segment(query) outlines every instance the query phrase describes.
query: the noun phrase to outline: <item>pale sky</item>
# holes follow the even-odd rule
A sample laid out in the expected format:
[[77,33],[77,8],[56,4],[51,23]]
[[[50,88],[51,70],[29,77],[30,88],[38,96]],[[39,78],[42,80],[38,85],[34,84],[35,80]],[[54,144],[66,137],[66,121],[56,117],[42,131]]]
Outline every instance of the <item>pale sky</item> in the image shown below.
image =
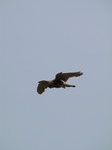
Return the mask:
[[[54,0],[10,0],[0,1],[0,50],[0,67],[1,73],[0,112],[0,142],[1,140],[0,150],[112,150],[112,69],[112,0],[106,0],[102,1],[98,0]],[[64,72],[71,72],[80,71],[84,73],[82,77],[68,79],[68,83],[76,85],[76,88],[56,89],[48,89],[40,96],[36,91],[38,81],[54,79],[56,74],[61,71]]]

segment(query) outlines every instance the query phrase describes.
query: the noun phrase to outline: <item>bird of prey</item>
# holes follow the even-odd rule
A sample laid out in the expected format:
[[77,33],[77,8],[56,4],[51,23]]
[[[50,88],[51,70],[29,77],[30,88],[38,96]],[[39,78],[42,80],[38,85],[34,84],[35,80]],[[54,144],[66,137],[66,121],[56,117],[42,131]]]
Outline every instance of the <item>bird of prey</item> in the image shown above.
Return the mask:
[[49,87],[50,88],[59,88],[63,87],[61,88],[70,87],[75,87],[75,85],[72,85],[66,84],[66,82],[69,78],[73,77],[77,77],[83,75],[83,73],[81,72],[77,72],[63,73],[61,72],[57,74],[56,75],[54,80],[48,80],[50,81],[44,80],[37,82],[39,83],[37,87],[37,90],[38,94],[42,94],[45,90],[45,89]]

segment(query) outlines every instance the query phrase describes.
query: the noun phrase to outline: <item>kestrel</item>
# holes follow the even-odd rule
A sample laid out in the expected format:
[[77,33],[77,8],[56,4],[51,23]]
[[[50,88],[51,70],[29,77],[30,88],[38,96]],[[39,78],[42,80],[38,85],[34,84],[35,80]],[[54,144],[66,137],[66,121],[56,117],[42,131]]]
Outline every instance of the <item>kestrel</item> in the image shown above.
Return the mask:
[[69,78],[73,77],[77,77],[83,75],[83,73],[82,72],[78,72],[64,73],[61,72],[57,74],[56,75],[54,80],[48,80],[50,81],[44,80],[37,82],[39,83],[37,89],[38,94],[42,94],[45,90],[45,89],[49,87],[50,88],[59,88],[63,87],[61,88],[70,87],[75,87],[75,85],[72,85],[66,84],[66,82]]

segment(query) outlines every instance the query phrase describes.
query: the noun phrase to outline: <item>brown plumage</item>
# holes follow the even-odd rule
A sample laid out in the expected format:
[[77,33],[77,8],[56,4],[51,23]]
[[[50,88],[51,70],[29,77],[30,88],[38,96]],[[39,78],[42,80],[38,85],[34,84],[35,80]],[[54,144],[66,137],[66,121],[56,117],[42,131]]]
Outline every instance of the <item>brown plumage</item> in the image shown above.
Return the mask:
[[37,89],[38,94],[42,94],[45,90],[47,87],[52,88],[60,88],[63,87],[61,88],[70,87],[75,87],[75,85],[72,85],[66,84],[66,82],[69,78],[73,77],[77,77],[83,75],[83,73],[81,72],[75,72],[69,73],[65,73],[59,72],[61,73],[56,74],[55,79],[53,80],[48,81],[44,80],[37,82],[39,83]]

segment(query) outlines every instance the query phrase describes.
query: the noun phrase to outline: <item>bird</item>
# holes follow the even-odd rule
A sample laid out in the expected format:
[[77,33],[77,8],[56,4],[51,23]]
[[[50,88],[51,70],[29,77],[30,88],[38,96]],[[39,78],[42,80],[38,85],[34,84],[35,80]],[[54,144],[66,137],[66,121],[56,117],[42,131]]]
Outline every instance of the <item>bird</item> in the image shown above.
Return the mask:
[[83,73],[79,71],[80,72],[73,72],[65,73],[61,72],[57,74],[56,75],[54,80],[42,80],[37,83],[39,83],[37,87],[37,90],[38,94],[42,94],[45,90],[46,89],[49,87],[50,88],[62,88],[71,87],[75,87],[75,85],[66,84],[66,82],[69,78],[73,77],[77,77],[83,75]]

